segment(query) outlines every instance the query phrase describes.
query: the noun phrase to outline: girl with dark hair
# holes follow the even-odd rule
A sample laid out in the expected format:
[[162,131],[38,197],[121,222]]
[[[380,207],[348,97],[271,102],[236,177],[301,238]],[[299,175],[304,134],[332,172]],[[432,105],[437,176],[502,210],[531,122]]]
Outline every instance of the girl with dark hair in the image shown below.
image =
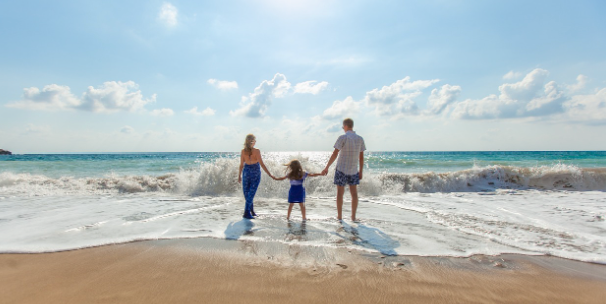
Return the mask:
[[298,203],[301,210],[302,216],[302,220],[305,221],[306,220],[305,197],[305,188],[303,187],[303,183],[307,177],[319,176],[323,174],[306,173],[303,169],[301,163],[297,160],[293,160],[284,166],[287,166],[286,172],[286,176],[279,178],[273,178],[276,180],[283,180],[287,178],[290,180],[291,187],[289,191],[288,202],[290,203],[288,208],[287,219],[290,219],[291,212],[293,207],[293,204]]

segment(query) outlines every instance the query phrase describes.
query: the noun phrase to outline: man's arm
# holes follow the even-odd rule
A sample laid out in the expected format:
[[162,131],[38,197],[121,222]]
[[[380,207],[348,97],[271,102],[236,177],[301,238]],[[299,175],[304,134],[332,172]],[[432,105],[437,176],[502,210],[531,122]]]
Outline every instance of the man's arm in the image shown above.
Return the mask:
[[332,154],[330,159],[324,170],[322,172],[323,175],[325,175],[329,172],[328,171],[329,168],[336,159],[338,155],[339,151],[338,149],[335,149]]
[[364,153],[362,150],[359,154],[359,179],[361,180],[363,177],[364,159]]

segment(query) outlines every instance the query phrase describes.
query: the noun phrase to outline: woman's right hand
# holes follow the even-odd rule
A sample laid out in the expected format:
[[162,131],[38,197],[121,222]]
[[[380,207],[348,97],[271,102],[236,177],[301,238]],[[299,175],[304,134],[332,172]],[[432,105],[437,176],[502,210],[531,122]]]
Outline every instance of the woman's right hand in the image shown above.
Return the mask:
[[238,183],[241,183],[242,179],[240,175],[238,178]]

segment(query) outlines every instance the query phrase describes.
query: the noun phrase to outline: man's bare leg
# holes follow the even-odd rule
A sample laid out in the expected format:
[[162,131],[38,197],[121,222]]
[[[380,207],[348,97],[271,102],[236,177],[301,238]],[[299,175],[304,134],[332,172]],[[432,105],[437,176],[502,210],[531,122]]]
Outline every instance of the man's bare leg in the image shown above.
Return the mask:
[[342,220],[342,215],[343,199],[345,188],[342,186],[337,186],[337,199],[336,203],[337,203],[338,220]]
[[350,188],[350,192],[352,199],[352,203],[351,201],[352,206],[351,208],[352,212],[352,216],[351,217],[352,221],[356,221],[356,213],[358,204],[358,200],[357,185],[350,185],[349,190]]

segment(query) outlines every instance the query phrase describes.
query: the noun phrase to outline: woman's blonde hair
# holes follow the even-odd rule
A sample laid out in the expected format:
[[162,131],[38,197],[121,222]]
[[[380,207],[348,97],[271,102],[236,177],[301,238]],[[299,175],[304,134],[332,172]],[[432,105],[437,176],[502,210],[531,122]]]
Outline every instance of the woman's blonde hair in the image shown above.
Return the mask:
[[300,162],[298,160],[294,159],[295,160],[292,160],[287,164],[284,165],[287,166],[286,172],[288,172],[287,177],[291,180],[298,180],[303,178],[304,172],[303,174],[303,169]]
[[245,139],[244,146],[244,151],[247,152],[248,152],[249,156],[252,156],[253,150],[253,142],[256,141],[256,137],[252,134],[248,134]]

